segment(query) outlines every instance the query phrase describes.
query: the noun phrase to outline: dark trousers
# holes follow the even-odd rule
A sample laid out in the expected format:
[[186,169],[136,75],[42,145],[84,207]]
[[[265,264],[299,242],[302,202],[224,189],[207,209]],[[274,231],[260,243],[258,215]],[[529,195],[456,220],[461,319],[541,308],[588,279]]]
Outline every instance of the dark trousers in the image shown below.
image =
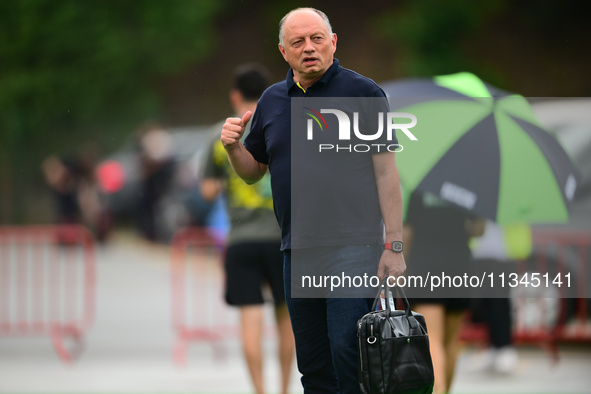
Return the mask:
[[[513,342],[512,333],[512,313],[511,302],[509,296],[509,287],[502,287],[498,286],[481,295],[482,298],[474,299],[475,303],[473,311],[473,316],[474,320],[485,323],[489,330],[489,337],[491,346],[497,349],[507,346],[511,346]],[[500,261],[492,259],[479,259],[474,262],[481,270],[491,273],[496,277],[503,272],[506,276],[510,272],[515,269],[514,263]]]
[[489,329],[491,345],[496,349],[512,345],[512,324],[510,298],[485,298],[480,300],[482,307],[482,316],[483,320],[487,325]]
[[373,300],[365,298],[291,298],[291,251],[286,251],[284,262],[284,278],[286,294],[286,300],[289,311],[295,339],[297,363],[299,371],[303,375],[301,379],[305,394],[326,394],[330,393],[349,394],[356,394],[360,393],[358,376],[357,321],[370,310]]

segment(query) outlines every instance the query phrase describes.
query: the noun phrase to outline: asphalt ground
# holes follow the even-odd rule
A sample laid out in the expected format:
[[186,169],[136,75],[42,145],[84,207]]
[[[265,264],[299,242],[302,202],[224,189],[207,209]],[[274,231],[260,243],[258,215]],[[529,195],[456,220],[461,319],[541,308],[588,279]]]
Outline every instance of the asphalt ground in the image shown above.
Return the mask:
[[[97,248],[96,304],[94,323],[84,338],[84,346],[75,362],[69,365],[61,361],[54,350],[49,337],[0,336],[0,393],[236,393],[253,393],[242,355],[236,329],[237,325],[237,312],[225,306],[221,300],[223,274],[217,258],[213,257],[195,273],[197,288],[192,297],[203,301],[204,313],[213,330],[223,322],[224,328],[216,331],[224,338],[216,347],[209,340],[190,344],[185,366],[179,366],[172,361],[176,334],[172,324],[171,253],[167,247],[146,244],[129,234],[117,234],[108,244]],[[461,353],[451,393],[591,393],[591,347],[583,344],[560,345],[559,360],[555,362],[541,346],[518,346],[519,361],[513,373],[507,375],[473,370],[478,348],[467,344],[461,344]],[[265,342],[265,384],[270,393],[278,393],[279,377],[272,324],[272,313],[269,306]],[[290,393],[302,393],[297,370],[294,364]]]

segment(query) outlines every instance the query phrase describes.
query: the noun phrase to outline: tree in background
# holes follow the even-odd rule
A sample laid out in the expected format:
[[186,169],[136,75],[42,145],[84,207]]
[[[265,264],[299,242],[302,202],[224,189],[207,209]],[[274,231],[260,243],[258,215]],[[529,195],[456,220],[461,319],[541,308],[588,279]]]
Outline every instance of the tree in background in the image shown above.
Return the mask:
[[0,187],[2,191],[0,221],[18,222],[23,220],[23,196],[26,192],[25,179],[38,175],[40,160],[50,153],[77,145],[91,137],[107,149],[120,144],[122,131],[144,119],[158,117],[159,104],[155,89],[159,78],[199,62],[211,51],[215,43],[212,25],[215,17],[224,6],[225,1],[141,0],[105,0],[88,2],[75,0],[22,0],[0,2]]
[[399,7],[383,14],[379,17],[377,22],[378,30],[398,44],[401,52],[399,59],[403,71],[409,76],[431,76],[439,74],[452,73],[471,67],[479,67],[464,56],[462,45],[463,41],[479,31],[485,21],[489,20],[502,10],[504,2],[498,1],[473,2],[464,0],[450,0],[435,4],[429,1],[421,0],[405,1],[400,2]]
[[590,7],[588,2],[573,0],[562,1],[554,0],[489,0],[485,1],[455,0],[436,2],[425,0],[399,0],[395,7],[385,10],[376,20],[376,30],[395,44],[398,51],[396,60],[403,76],[430,76],[465,71],[470,71],[487,81],[502,88],[531,97],[542,96],[588,96],[591,88],[587,70],[590,56],[586,48],[589,34],[588,19]]
[[424,0],[372,1],[360,3],[356,0],[120,0],[83,1],[75,0],[3,0],[0,7],[0,222],[38,221],[29,208],[38,205],[37,197],[30,189],[42,184],[39,166],[44,157],[96,140],[106,154],[123,143],[138,123],[148,119],[175,125],[205,124],[217,120],[227,109],[227,75],[237,63],[257,60],[268,66],[277,81],[286,73],[285,61],[277,55],[277,23],[286,12],[297,6],[314,6],[328,13],[339,40],[337,56],[345,67],[357,70],[378,82],[410,76],[429,76],[469,70],[493,85],[531,97],[554,96],[590,96],[591,78],[588,69],[591,53],[587,49],[589,2],[577,0],[489,0],[485,1],[451,0],[436,2]]

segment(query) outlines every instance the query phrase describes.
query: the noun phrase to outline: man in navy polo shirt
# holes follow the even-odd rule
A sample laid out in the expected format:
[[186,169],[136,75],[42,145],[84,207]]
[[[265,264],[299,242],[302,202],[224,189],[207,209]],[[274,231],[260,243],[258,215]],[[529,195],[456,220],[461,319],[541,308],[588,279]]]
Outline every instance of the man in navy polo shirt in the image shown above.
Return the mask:
[[[296,97],[385,97],[383,91],[372,81],[350,70],[342,68],[334,57],[337,39],[325,14],[313,8],[300,8],[290,12],[280,21],[279,50],[291,68],[285,81],[272,85],[261,97],[255,113],[247,112],[240,118],[228,118],[223,126],[221,139],[234,170],[248,183],[257,182],[270,169],[275,212],[282,231],[282,249],[285,253],[284,274],[286,297],[295,337],[298,366],[306,393],[358,393],[357,364],[356,321],[372,307],[366,298],[292,298],[291,293],[291,277],[292,249],[305,248],[306,234],[297,232],[292,225],[292,195],[291,100]],[[367,173],[343,167],[342,172],[350,175],[351,190],[360,194],[373,193],[385,227],[386,245],[402,244],[402,201],[394,153],[385,151],[367,156],[366,165],[374,177],[354,175]],[[343,266],[354,266],[362,254],[365,260],[368,253],[376,253],[378,278],[396,277],[404,273],[406,266],[400,248],[384,249],[383,229],[378,232],[372,222],[357,228],[358,218],[353,217],[349,226],[344,226],[343,232],[326,241],[328,248],[324,248],[322,258]],[[251,132],[243,144],[239,140],[252,116]],[[298,215],[307,215],[304,209]],[[369,177],[369,187],[365,187]]]

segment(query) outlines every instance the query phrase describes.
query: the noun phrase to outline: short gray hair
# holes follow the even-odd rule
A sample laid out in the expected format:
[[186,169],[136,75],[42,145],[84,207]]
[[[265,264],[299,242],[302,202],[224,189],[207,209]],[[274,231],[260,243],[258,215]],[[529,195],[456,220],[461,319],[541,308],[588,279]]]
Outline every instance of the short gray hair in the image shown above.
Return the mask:
[[284,25],[287,18],[293,13],[297,11],[301,11],[305,10],[312,11],[318,14],[322,19],[328,29],[331,37],[333,34],[332,27],[328,18],[325,13],[317,9],[309,7],[301,7],[293,10],[289,12],[280,20],[279,25],[279,44],[284,46],[283,37],[284,39]]

